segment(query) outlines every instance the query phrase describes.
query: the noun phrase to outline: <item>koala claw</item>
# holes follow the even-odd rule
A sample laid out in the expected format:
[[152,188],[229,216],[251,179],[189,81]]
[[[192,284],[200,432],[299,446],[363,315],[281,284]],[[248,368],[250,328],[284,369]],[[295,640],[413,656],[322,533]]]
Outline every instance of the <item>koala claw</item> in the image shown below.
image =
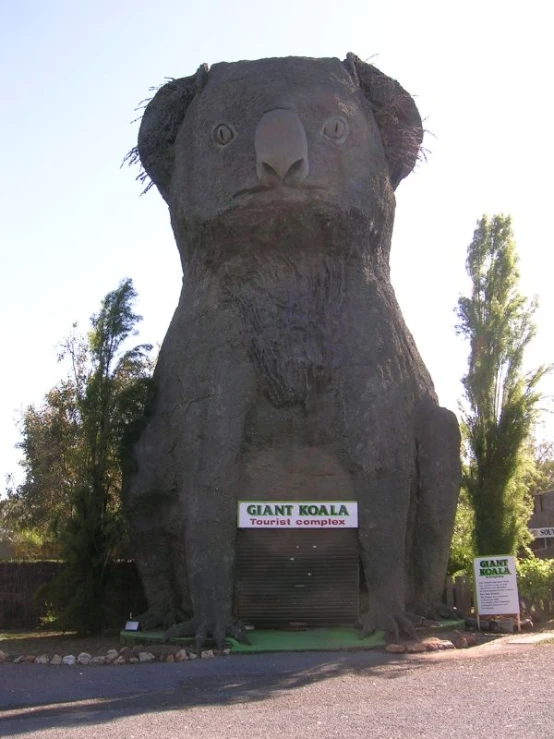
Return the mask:
[[405,613],[395,614],[391,614],[386,617],[378,619],[369,613],[365,613],[360,616],[361,634],[361,638],[368,636],[378,630],[384,630],[388,640],[398,644],[400,638],[400,634],[403,633],[410,639],[416,639],[415,627],[409,614]]

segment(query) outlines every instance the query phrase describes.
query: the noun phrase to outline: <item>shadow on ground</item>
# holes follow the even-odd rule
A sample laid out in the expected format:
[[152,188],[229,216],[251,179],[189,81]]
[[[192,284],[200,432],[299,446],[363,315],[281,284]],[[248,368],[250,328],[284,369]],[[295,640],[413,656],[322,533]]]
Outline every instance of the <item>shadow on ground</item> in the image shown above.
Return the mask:
[[386,653],[316,653],[242,656],[173,664],[125,665],[118,667],[76,668],[27,665],[5,665],[0,672],[0,695],[4,694],[0,704],[4,714],[0,721],[0,736],[18,736],[45,728],[51,729],[107,723],[124,717],[162,711],[183,710],[199,706],[219,706],[266,700],[316,682],[349,676],[353,679],[361,674],[382,679],[396,679],[408,670],[421,669],[427,662],[415,659],[405,660]]

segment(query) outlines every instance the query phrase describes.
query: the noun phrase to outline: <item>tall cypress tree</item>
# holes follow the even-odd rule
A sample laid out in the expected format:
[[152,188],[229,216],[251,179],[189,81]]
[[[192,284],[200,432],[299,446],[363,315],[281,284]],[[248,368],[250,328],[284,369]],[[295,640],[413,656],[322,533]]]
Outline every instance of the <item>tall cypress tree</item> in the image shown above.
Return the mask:
[[521,481],[520,468],[522,456],[530,436],[541,396],[537,389],[538,382],[550,368],[544,365],[529,373],[523,371],[524,352],[535,335],[533,316],[537,306],[536,301],[527,299],[519,293],[518,259],[509,216],[495,215],[490,219],[484,216],[479,221],[467,254],[466,268],[472,283],[471,296],[459,298],[457,313],[459,321],[457,329],[470,343],[468,370],[463,379],[466,403],[464,417],[468,457],[466,485],[475,513],[475,546],[477,555],[516,552],[526,526],[525,486]]

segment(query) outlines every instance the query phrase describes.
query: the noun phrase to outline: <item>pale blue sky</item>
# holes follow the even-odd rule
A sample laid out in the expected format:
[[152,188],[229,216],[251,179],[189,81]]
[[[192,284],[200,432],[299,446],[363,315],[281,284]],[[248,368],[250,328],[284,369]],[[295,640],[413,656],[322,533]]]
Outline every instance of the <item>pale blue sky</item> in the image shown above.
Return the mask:
[[[501,211],[513,214],[525,292],[540,296],[539,335],[530,354],[531,362],[554,361],[551,323],[554,316],[551,204],[553,189],[551,25],[546,3],[533,0],[524,3],[468,0],[457,4],[430,0],[381,3],[292,0],[270,3],[243,0],[203,2],[126,0],[0,0],[1,149],[0,208],[0,301],[3,353],[0,405],[0,477],[17,470],[15,421],[21,408],[39,400],[63,372],[56,362],[56,346],[77,320],[84,330],[104,294],[131,276],[140,295],[139,310],[144,316],[140,340],[156,342],[162,339],[177,302],[181,272],[165,206],[155,190],[142,198],[132,171],[118,168],[124,155],[135,143],[137,125],[130,125],[136,104],[165,78],[192,74],[200,63],[292,55],[344,57],[349,50],[371,61],[415,95],[428,129],[429,160],[399,187],[393,253],[393,282],[406,319],[434,379],[442,403],[456,410],[468,349],[454,333],[454,307],[460,293],[468,289],[464,268],[466,248],[480,214]],[[552,378],[543,384],[544,392],[554,393]],[[551,421],[543,433],[554,437]]]

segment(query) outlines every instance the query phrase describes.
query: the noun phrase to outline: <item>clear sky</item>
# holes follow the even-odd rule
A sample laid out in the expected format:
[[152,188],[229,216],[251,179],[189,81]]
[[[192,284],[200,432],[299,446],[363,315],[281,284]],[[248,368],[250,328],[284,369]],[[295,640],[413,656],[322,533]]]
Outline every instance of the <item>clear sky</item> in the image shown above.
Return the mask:
[[[552,212],[554,149],[551,143],[553,112],[550,10],[543,0],[520,2],[489,0],[397,2],[282,0],[278,2],[153,0],[0,0],[1,152],[0,203],[0,301],[3,355],[0,400],[0,491],[5,473],[17,471],[17,417],[28,404],[39,401],[63,374],[56,362],[56,347],[75,321],[86,331],[89,316],[98,309],[101,298],[125,277],[132,277],[139,294],[138,311],[144,315],[140,340],[161,342],[177,302],[180,286],[180,267],[165,205],[155,190],[142,198],[132,170],[119,168],[123,156],[135,143],[138,124],[130,125],[136,104],[166,77],[191,75],[200,63],[292,55],[344,57],[349,50],[376,65],[415,95],[427,129],[428,159],[398,189],[392,264],[393,283],[407,322],[434,379],[441,402],[456,411],[468,349],[454,331],[457,296],[469,289],[464,267],[466,249],[481,213],[510,212],[521,259],[522,286],[525,294],[540,296],[539,334],[529,355],[530,364],[554,361],[552,321],[554,317]],[[552,419],[541,431],[548,438],[554,438]],[[554,394],[552,377],[541,388]]]

